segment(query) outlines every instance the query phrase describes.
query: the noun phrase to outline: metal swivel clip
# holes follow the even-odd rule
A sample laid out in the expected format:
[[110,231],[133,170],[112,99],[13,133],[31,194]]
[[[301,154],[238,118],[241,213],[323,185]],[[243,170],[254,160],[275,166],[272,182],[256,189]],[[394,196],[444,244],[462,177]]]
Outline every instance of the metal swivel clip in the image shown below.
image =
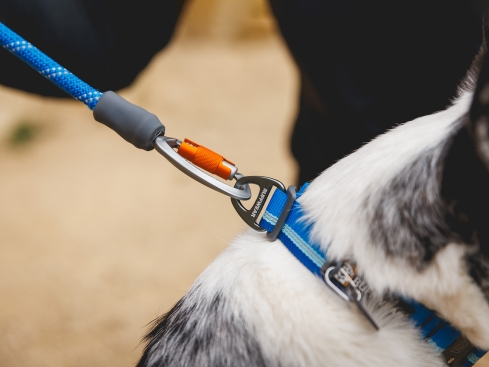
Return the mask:
[[374,328],[379,331],[379,327],[365,308],[362,303],[362,294],[365,294],[369,292],[367,285],[358,275],[355,266],[346,260],[332,265],[330,263],[326,263],[321,270],[325,283],[336,293],[347,302],[355,304],[359,310]]

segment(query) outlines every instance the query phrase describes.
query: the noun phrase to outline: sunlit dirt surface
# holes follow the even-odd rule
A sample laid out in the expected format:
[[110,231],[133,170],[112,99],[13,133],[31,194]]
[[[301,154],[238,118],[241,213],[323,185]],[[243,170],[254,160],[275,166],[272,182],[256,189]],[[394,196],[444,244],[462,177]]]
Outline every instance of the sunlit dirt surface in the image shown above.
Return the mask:
[[[232,207],[229,199],[195,182],[178,171],[156,152],[138,151],[107,128],[93,121],[90,110],[76,102],[37,98],[0,88],[0,118],[13,122],[3,128],[0,150],[0,366],[133,366],[142,351],[138,345],[147,323],[170,308],[185,292],[194,280],[236,234],[246,228]],[[236,163],[244,174],[273,176],[290,185],[294,179],[294,164],[288,152],[288,136],[296,106],[297,79],[292,63],[278,37],[269,37],[258,41],[240,43],[234,46],[194,43],[176,43],[157,57],[132,88],[121,93],[124,97],[156,114],[167,127],[167,135],[181,138],[188,137],[217,151]],[[19,121],[36,127],[33,137],[15,145],[6,138]]]
[[[107,128],[93,121],[90,110],[76,102],[35,97],[0,87],[0,367],[133,366],[141,354],[140,340],[146,329],[146,324],[169,309],[186,291],[201,272],[245,225],[235,213],[229,199],[193,181],[178,171],[156,152],[143,152],[132,147]],[[273,32],[262,32],[261,36],[235,42],[214,36],[214,42],[196,37],[178,37],[174,43],[157,56],[132,87],[121,93],[124,97],[156,114],[166,126],[168,136],[192,139],[217,151],[236,163],[244,174],[272,176],[288,184],[294,183],[295,166],[289,152],[288,141],[296,108],[298,78],[293,64],[279,37]],[[187,26],[188,33],[200,33],[206,27],[198,23]],[[254,29],[268,28],[267,20],[258,19]],[[218,23],[223,30],[231,25]]]

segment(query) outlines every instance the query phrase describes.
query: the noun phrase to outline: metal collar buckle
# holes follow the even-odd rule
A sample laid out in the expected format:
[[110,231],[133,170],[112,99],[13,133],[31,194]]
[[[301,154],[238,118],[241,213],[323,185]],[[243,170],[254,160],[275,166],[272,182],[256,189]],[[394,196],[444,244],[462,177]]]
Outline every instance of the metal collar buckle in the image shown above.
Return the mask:
[[[163,136],[158,136],[154,141],[153,145],[157,151],[161,154],[172,164],[181,171],[195,180],[212,189],[237,200],[246,200],[250,199],[252,195],[249,186],[245,184],[233,187],[230,186],[220,181],[199,169],[177,153],[174,149],[179,147],[182,142],[180,140]],[[235,173],[234,178],[239,181],[239,179],[243,178],[243,175],[239,173]]]
[[361,288],[364,283],[356,276],[353,265],[348,262],[344,261],[328,267],[329,264],[325,264],[322,270],[324,281],[331,289],[347,302],[356,304],[361,313],[362,313],[373,327],[377,330],[379,330],[378,326],[364,307],[361,302],[362,298],[362,292]]

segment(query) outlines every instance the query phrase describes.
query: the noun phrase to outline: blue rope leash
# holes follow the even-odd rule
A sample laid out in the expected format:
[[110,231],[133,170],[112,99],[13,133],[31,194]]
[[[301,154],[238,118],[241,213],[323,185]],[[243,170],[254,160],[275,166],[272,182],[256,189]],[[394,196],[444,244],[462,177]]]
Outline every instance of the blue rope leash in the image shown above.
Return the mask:
[[47,79],[76,99],[84,103],[93,111],[98,101],[103,94],[77,77],[20,36],[16,33],[0,22],[0,45],[29,65]]

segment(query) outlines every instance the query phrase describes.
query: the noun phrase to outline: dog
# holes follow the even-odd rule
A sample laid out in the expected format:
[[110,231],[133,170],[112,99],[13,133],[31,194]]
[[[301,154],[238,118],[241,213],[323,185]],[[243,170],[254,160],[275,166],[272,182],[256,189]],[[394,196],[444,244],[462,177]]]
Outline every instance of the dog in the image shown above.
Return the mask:
[[279,240],[271,242],[261,233],[249,231],[239,236],[202,274],[187,293],[167,314],[156,320],[146,338],[147,345],[137,367],[184,366],[282,367],[289,366],[447,366],[437,349],[420,338],[419,332],[393,302],[378,302],[393,294],[412,299],[433,310],[464,334],[472,344],[480,348],[489,349],[489,60],[485,46],[472,66],[454,101],[446,110],[405,123],[378,137],[329,168],[311,183],[299,201],[304,210],[304,220],[312,224],[312,238],[331,259],[353,259],[373,295],[364,306],[380,328],[376,331],[358,309],[347,307],[345,302],[297,260]]

